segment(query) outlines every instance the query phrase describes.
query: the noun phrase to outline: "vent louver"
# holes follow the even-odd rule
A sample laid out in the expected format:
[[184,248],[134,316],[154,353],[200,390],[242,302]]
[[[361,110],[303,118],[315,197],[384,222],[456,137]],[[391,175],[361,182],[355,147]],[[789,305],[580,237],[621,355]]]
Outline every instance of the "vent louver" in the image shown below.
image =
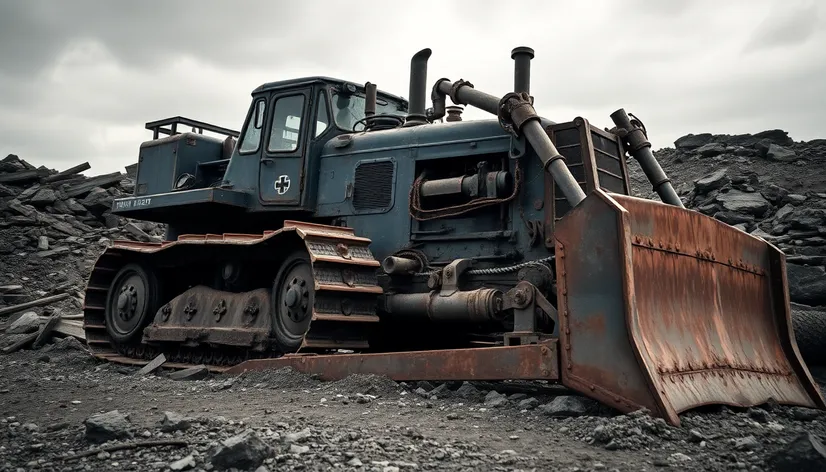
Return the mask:
[[355,177],[353,197],[353,207],[358,210],[375,209],[382,209],[390,206],[392,201],[392,195],[394,171],[394,162],[389,161],[362,162],[358,164],[355,170]]

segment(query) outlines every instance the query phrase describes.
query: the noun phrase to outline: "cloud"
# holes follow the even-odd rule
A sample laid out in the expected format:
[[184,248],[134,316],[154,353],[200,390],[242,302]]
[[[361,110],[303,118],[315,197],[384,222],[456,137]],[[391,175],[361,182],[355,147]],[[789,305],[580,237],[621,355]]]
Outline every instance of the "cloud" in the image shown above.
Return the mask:
[[823,19],[820,14],[820,6],[812,1],[798,2],[790,1],[780,5],[775,5],[765,17],[757,26],[745,48],[745,52],[754,52],[781,47],[791,47],[803,44],[811,40],[816,34],[818,25],[823,25]]
[[[676,138],[689,132],[742,133],[783,127],[797,140],[823,137],[818,124],[826,119],[826,52],[817,46],[826,43],[826,3],[780,0],[664,2],[632,0],[621,2],[514,1],[509,3],[481,0],[473,2],[425,1],[408,4],[363,0],[356,9],[320,0],[296,2],[236,1],[119,2],[84,0],[69,2],[44,0],[0,1],[0,156],[13,152],[35,164],[64,169],[84,160],[93,164],[90,173],[112,172],[136,161],[140,143],[152,137],[143,124],[177,114],[239,130],[250,102],[250,92],[261,83],[299,76],[328,75],[362,83],[369,80],[383,89],[407,97],[410,56],[426,46],[433,49],[428,71],[428,84],[441,77],[470,80],[480,90],[499,96],[513,89],[513,65],[509,50],[525,44],[537,50],[532,66],[532,89],[538,111],[556,122],[584,116],[597,126],[611,126],[609,115],[620,106],[644,119],[655,147],[670,146]],[[466,119],[491,118],[485,111],[467,110]]]

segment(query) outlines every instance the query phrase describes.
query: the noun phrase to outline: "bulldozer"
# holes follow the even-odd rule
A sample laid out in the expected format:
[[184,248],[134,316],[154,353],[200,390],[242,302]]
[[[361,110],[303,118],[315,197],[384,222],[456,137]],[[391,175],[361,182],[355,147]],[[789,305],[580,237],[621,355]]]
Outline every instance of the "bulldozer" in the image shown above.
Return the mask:
[[[531,47],[514,48],[514,90],[500,97],[484,93],[465,80],[438,79],[431,87],[428,107],[427,65],[432,50],[419,50],[410,61],[409,100],[376,87],[323,76],[268,82],[255,89],[241,132],[178,116],[145,124],[154,137],[140,146],[134,195],[113,201],[113,214],[167,225],[162,242],[116,241],[101,253],[91,272],[85,292],[84,325],[88,344],[97,358],[143,366],[162,354],[169,368],[200,366],[230,374],[289,366],[330,380],[367,372],[401,380],[537,380],[557,383],[624,413],[644,409],[678,426],[680,413],[708,404],[752,406],[770,402],[824,409],[826,404],[798,350],[792,329],[784,253],[764,240],[686,207],[656,159],[643,122],[622,108],[611,114],[612,128],[597,127],[581,116],[560,124],[537,115],[530,89]],[[632,197],[627,160],[637,160],[660,200]],[[486,120],[463,120],[461,114],[468,105],[495,116]]]

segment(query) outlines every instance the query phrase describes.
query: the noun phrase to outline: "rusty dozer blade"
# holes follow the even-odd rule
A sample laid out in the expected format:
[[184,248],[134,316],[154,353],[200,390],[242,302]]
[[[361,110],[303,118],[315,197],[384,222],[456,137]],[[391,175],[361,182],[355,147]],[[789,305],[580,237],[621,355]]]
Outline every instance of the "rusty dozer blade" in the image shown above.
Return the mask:
[[679,413],[704,405],[718,404],[744,407],[762,404],[772,400],[782,404],[824,409],[826,405],[798,351],[791,323],[784,254],[769,243],[704,215],[659,202],[595,191],[557,223],[555,230],[560,324],[560,369],[563,384],[627,413],[643,407],[679,426]]

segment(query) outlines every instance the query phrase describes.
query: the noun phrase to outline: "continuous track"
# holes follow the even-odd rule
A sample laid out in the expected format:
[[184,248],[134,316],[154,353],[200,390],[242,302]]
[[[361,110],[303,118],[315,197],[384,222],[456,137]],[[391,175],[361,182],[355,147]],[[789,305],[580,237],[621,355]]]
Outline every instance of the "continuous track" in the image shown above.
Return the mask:
[[[96,357],[123,364],[144,364],[161,353],[165,354],[167,367],[182,368],[203,364],[215,371],[223,371],[248,359],[277,357],[294,352],[322,352],[339,349],[360,350],[368,348],[368,328],[379,319],[375,312],[376,298],[383,292],[376,282],[375,269],[380,266],[369,250],[370,239],[355,236],[350,228],[286,221],[282,229],[261,234],[220,234],[182,235],[175,241],[156,243],[117,241],[98,258],[89,278],[84,301],[84,325],[88,345]],[[163,267],[164,277],[187,277],[187,262],[207,254],[223,255],[230,251],[251,257],[259,268],[277,260],[279,266],[287,262],[285,248],[304,250],[310,264],[312,281],[304,285],[299,273],[280,274],[286,268],[270,267],[268,273],[286,275],[295,287],[311,285],[311,291],[299,292],[311,303],[309,328],[300,344],[287,349],[272,332],[277,319],[272,294],[279,286],[241,292],[220,291],[198,284],[182,293],[167,294],[162,301],[167,303],[148,316],[153,319],[143,337],[143,342],[118,342],[107,329],[106,312],[108,304],[117,310],[118,294],[110,293],[123,285],[113,286],[118,273],[128,265],[138,264],[147,267]],[[276,301],[282,305],[288,297],[283,294]]]

